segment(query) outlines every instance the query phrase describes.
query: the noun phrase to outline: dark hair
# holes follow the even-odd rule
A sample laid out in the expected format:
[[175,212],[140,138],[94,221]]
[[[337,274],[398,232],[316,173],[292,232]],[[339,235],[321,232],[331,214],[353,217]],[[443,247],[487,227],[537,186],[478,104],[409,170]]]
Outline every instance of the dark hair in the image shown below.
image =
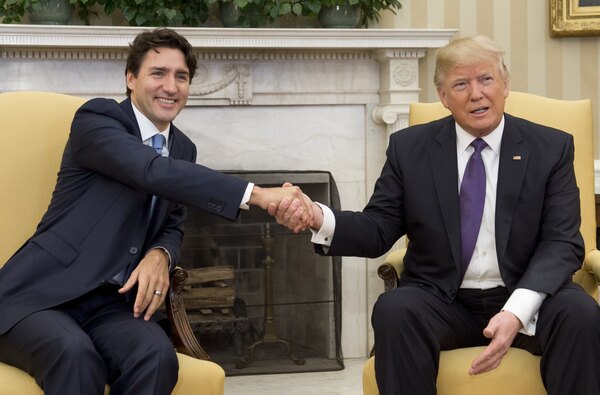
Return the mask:
[[[130,72],[137,77],[141,66],[149,50],[157,51],[160,48],[171,48],[178,49],[183,53],[186,64],[189,70],[189,82],[191,83],[195,73],[197,64],[197,60],[193,52],[193,48],[186,38],[171,29],[164,28],[160,28],[150,31],[146,31],[137,35],[134,40],[129,46],[129,52],[127,60],[125,73]],[[126,95],[130,97],[131,91],[128,87]]]

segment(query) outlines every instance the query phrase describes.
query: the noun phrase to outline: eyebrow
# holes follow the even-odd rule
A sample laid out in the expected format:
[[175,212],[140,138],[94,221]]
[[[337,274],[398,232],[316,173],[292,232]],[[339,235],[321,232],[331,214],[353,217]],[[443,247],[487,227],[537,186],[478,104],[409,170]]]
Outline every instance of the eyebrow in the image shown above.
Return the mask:
[[[170,69],[167,67],[160,67],[156,66],[154,67],[150,67],[150,71],[159,71],[166,72]],[[174,72],[178,74],[183,74],[188,75],[190,74],[189,71],[181,69],[174,70],[176,71]]]
[[[461,81],[465,81],[471,79],[471,77],[466,75],[461,75],[454,78],[450,78],[449,81],[454,82]],[[475,75],[473,78],[478,79],[487,76],[492,76],[493,72],[488,71],[484,71]]]

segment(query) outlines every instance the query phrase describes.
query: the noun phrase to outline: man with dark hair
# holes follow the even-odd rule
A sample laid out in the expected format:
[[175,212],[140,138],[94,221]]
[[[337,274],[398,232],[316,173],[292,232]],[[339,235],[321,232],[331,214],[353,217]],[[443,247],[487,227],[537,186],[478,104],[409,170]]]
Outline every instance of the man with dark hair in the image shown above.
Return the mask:
[[[131,73],[135,76],[137,76],[148,51],[152,50],[155,51],[160,48],[166,48],[179,49],[184,57],[184,61],[189,72],[189,80],[191,84],[197,68],[197,60],[190,43],[182,36],[169,29],[159,29],[152,31],[148,31],[140,33],[129,46],[129,52],[127,60],[125,73]],[[126,93],[129,98],[132,92],[127,85]]]
[[169,270],[179,259],[186,205],[191,205],[232,220],[248,203],[266,209],[268,203],[301,196],[299,189],[262,188],[196,164],[196,147],[172,122],[185,105],[196,64],[191,46],[184,37],[168,28],[139,34],[131,45],[126,74],[128,99],[120,103],[107,99],[93,99],[84,104],[75,114],[51,202],[35,233],[9,260],[0,271],[0,361],[13,365],[31,374],[46,394],[91,395],[104,393],[105,383],[111,385],[111,394],[171,394],[177,380],[178,364],[172,343],[157,321],[155,313],[164,300],[169,286]]
[[[503,113],[505,101],[509,93],[509,74],[503,59],[503,51],[486,36],[456,39],[438,51],[434,79],[440,100],[452,115],[423,125],[414,126],[393,134],[390,139],[386,161],[369,202],[362,212],[338,211],[314,204],[313,238],[317,251],[323,254],[375,257],[382,255],[404,234],[409,238],[402,277],[397,288],[380,296],[373,309],[372,322],[375,339],[375,369],[380,395],[435,395],[440,351],[487,344],[486,350],[472,362],[468,374],[477,375],[497,368],[511,345],[541,356],[541,375],[549,395],[600,395],[600,307],[570,276],[581,267],[584,249],[580,228],[579,192],[574,175],[574,144],[572,135]],[[270,205],[269,210],[282,223],[297,231],[307,224],[300,218],[302,200]]]

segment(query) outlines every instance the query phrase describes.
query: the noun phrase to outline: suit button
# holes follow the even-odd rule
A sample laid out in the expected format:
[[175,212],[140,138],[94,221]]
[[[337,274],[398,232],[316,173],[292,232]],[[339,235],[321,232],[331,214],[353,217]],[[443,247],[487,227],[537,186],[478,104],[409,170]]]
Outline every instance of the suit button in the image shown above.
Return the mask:
[[129,252],[129,253],[133,255],[137,254],[138,250],[136,247],[130,247]]
[[453,297],[454,297],[455,293],[455,291],[456,290],[452,289],[450,291],[450,296]]

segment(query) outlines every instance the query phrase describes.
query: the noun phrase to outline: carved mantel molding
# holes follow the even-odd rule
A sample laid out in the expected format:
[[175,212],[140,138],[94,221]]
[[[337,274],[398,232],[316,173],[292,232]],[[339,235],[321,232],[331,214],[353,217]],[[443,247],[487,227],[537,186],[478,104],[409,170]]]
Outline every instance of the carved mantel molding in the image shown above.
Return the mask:
[[[427,50],[445,45],[456,31],[447,29],[290,29],[176,28],[194,46],[199,62],[199,68],[191,90],[190,105],[244,105],[319,104],[364,103],[367,91],[380,95],[372,114],[374,122],[385,125],[389,132],[402,127],[407,114],[407,104],[418,99],[418,61],[425,56]],[[8,80],[0,84],[0,91],[28,89],[45,89],[86,96],[119,96],[122,91],[122,81],[108,81],[99,88],[76,86],[70,81],[51,83],[44,87],[38,87],[37,74],[46,72],[38,65],[43,61],[57,61],[62,64],[78,63],[80,68],[67,66],[60,70],[81,75],[83,65],[91,70],[104,70],[115,62],[125,62],[129,42],[145,28],[132,27],[16,25],[0,25],[0,66],[8,69]],[[277,80],[298,80],[298,74],[326,70],[335,78],[337,69],[350,73],[355,80],[337,83],[335,91],[320,83],[311,84],[311,77],[297,83],[303,89],[274,89],[271,85],[261,86],[257,79],[257,64],[268,64],[268,75]],[[369,86],[357,79],[369,63],[375,63],[379,86]],[[349,72],[348,63],[359,64]],[[315,61],[326,66],[315,67]]]

